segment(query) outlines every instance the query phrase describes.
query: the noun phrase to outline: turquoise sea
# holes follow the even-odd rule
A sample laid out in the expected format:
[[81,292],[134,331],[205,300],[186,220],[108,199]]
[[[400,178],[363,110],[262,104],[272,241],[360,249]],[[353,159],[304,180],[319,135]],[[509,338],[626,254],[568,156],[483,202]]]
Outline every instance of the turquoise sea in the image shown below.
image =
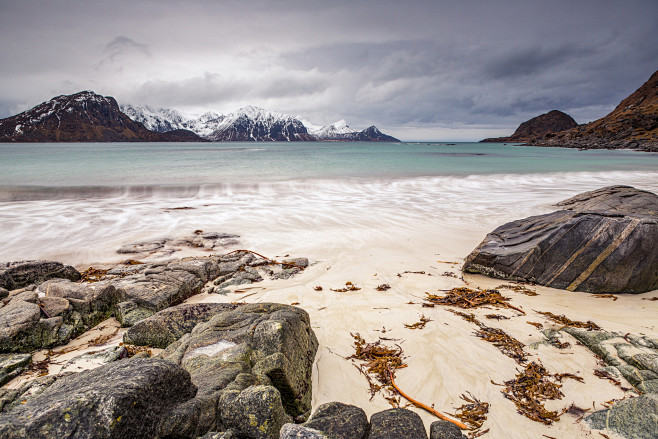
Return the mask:
[[658,192],[658,154],[621,150],[581,150],[478,143],[345,143],[341,142],[299,143],[138,143],[0,144],[0,261],[49,257],[71,263],[85,263],[116,258],[115,249],[126,242],[162,236],[179,236],[200,229],[242,234],[244,244],[265,252],[277,252],[283,247],[290,252],[307,253],[318,249],[340,251],[409,236],[413,233],[430,234],[440,226],[454,230],[490,230],[508,220],[550,211],[552,204],[581,192],[615,184],[624,184]]

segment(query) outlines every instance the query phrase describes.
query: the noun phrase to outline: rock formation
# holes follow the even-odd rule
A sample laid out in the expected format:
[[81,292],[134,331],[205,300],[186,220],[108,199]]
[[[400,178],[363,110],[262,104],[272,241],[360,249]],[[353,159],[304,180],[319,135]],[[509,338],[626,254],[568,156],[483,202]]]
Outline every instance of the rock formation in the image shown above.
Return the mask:
[[510,137],[488,138],[481,141],[483,142],[533,142],[544,137],[549,134],[557,133],[578,126],[572,117],[567,114],[557,110],[553,110],[549,112],[533,118],[520,124],[514,133]]
[[483,241],[466,259],[463,270],[472,273],[479,273],[499,278],[533,282],[556,288],[597,293],[640,293],[658,289],[658,195],[626,186],[612,186],[581,194],[558,204],[561,209],[552,213],[527,218],[504,224],[487,235]]
[[550,134],[536,141],[531,141],[531,144],[541,146],[552,146],[576,148],[627,148],[658,152],[658,70],[637,90],[625,99],[610,113],[601,119],[555,134]]

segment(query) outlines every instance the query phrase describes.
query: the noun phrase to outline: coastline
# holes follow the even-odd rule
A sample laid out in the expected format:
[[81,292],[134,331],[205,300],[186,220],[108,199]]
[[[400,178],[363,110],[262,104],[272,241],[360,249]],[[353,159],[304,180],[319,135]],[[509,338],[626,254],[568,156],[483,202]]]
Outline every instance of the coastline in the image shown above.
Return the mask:
[[[509,210],[500,199],[497,207],[471,199],[465,210],[476,212],[469,220],[443,221],[431,218],[419,223],[419,217],[406,215],[396,221],[386,217],[379,232],[364,232],[377,222],[377,216],[347,216],[349,209],[341,210],[341,227],[319,243],[311,238],[330,232],[321,228],[303,233],[290,218],[278,218],[278,226],[288,230],[273,241],[252,234],[245,236],[240,246],[273,257],[308,257],[312,263],[305,271],[287,280],[267,280],[247,286],[227,295],[201,294],[190,297],[185,303],[214,302],[275,302],[295,305],[307,311],[319,342],[319,348],[313,368],[313,409],[326,402],[337,401],[362,407],[368,416],[391,406],[378,394],[371,402],[367,382],[348,357],[354,353],[352,333],[358,333],[370,342],[385,337],[402,347],[408,367],[397,374],[397,384],[416,399],[449,414],[462,404],[461,395],[468,392],[492,405],[484,428],[491,428],[489,437],[591,437],[591,430],[576,416],[564,414],[561,421],[549,426],[529,420],[516,413],[514,404],[503,397],[499,384],[514,377],[519,365],[473,334],[474,327],[443,307],[425,308],[421,305],[426,292],[434,293],[455,287],[495,288],[508,282],[476,275],[465,275],[462,282],[460,268],[466,256],[498,222],[519,218],[519,211]],[[654,323],[658,302],[643,299],[658,296],[658,291],[637,295],[620,295],[617,301],[586,294],[533,286],[539,295],[530,297],[513,291],[501,290],[514,305],[528,312],[525,317],[509,309],[477,309],[473,311],[480,320],[487,313],[495,312],[511,319],[487,323],[504,330],[526,345],[531,360],[539,358],[551,373],[572,373],[584,378],[584,383],[567,380],[563,384],[564,399],[546,403],[548,409],[560,411],[573,403],[579,407],[603,409],[607,401],[621,399],[634,394],[592,374],[598,361],[590,351],[565,334],[572,347],[563,351],[540,343],[545,340],[541,331],[525,322],[540,322],[547,328],[559,329],[534,311],[548,311],[582,321],[592,320],[606,330],[658,337],[658,329]],[[560,194],[569,190],[561,189],[544,195],[535,194],[534,206],[523,206],[520,211],[537,214],[550,209],[550,204],[563,198]],[[207,251],[191,248],[169,256],[176,259],[188,255],[208,255]],[[413,330],[404,326],[418,321],[422,315],[430,319],[425,328]],[[119,344],[122,329],[104,345],[84,349],[95,350]],[[409,407],[420,415],[427,428],[435,418],[421,410]],[[359,291],[337,292],[348,281],[360,287]],[[377,292],[376,286],[389,283],[391,290]],[[300,237],[299,241],[281,244],[296,235]],[[91,265],[84,263],[77,266],[81,271]]]

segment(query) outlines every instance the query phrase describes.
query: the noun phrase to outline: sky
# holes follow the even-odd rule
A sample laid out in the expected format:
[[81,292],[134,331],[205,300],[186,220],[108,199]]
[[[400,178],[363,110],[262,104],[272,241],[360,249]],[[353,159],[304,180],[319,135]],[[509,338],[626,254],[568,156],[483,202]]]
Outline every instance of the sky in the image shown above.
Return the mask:
[[658,0],[483,0],[479,1],[301,0],[184,0],[131,1],[117,0],[0,0],[0,118],[19,113],[55,96],[89,90],[116,98],[119,103],[173,108],[186,113],[213,111],[226,114],[248,104],[303,117],[318,126],[345,119],[352,128],[361,129],[373,124],[402,140],[468,141],[511,134],[522,121],[554,109],[567,112],[580,124],[602,117],[658,70]]

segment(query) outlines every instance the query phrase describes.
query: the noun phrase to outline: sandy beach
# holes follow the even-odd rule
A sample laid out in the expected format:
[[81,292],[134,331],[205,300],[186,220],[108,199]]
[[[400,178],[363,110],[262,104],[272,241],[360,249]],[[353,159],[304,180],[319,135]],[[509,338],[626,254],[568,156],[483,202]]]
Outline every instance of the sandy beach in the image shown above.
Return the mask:
[[[401,212],[403,220],[386,217],[382,227],[375,228],[378,219],[359,210],[352,216],[345,215],[342,229],[337,227],[324,234],[310,227],[299,233],[300,239],[290,239],[294,231],[288,226],[274,239],[257,241],[265,237],[247,234],[241,246],[276,259],[287,256],[309,258],[311,265],[301,273],[287,280],[270,280],[235,288],[231,295],[201,294],[191,297],[187,302],[276,302],[295,305],[307,311],[320,344],[313,369],[313,409],[326,402],[337,401],[361,406],[368,415],[389,408],[390,404],[380,393],[371,399],[367,381],[349,358],[354,352],[353,334],[358,333],[370,343],[383,337],[385,345],[402,347],[407,368],[397,371],[397,384],[412,397],[448,415],[464,403],[459,396],[468,392],[491,406],[484,428],[492,438],[521,437],[578,438],[601,437],[575,415],[563,414],[559,422],[547,425],[530,420],[517,413],[513,403],[504,397],[498,384],[513,379],[520,366],[492,345],[474,335],[475,326],[439,305],[429,309],[421,305],[427,293],[437,294],[454,287],[495,288],[506,282],[477,275],[462,275],[460,268],[465,258],[495,225],[518,217],[551,210],[550,204],[570,195],[570,190],[559,189],[537,195],[537,201],[507,210],[505,204],[513,205],[513,200],[491,205],[474,203],[461,209],[481,213],[458,219],[409,221],[409,215],[418,220],[418,212]],[[591,320],[606,330],[658,338],[655,315],[658,310],[658,301],[643,300],[658,296],[658,291],[636,295],[618,295],[616,300],[583,293],[532,286],[537,295],[529,296],[507,289],[500,290],[517,307],[525,311],[525,316],[512,309],[483,308],[472,310],[478,319],[503,330],[526,345],[530,361],[540,360],[550,373],[572,373],[584,381],[566,380],[562,383],[563,398],[546,404],[548,409],[561,411],[572,404],[591,411],[603,409],[608,401],[621,399],[635,394],[594,375],[599,360],[588,349],[566,334],[562,338],[572,346],[561,350],[547,344],[541,330],[527,322],[541,323],[544,328],[561,328],[536,312],[545,311],[582,321]],[[75,355],[119,344],[122,331],[107,320],[95,336],[86,335],[54,351],[67,351],[55,361],[61,363]],[[110,338],[100,346],[89,346],[89,340],[103,333]],[[418,408],[408,407],[420,414],[428,428],[434,416]],[[423,316],[429,320],[423,329],[409,329],[403,325],[416,323]],[[484,317],[491,313],[502,314],[510,319],[492,321]],[[348,281],[361,289],[337,293]],[[381,284],[391,285],[388,291],[375,290]],[[189,248],[187,254],[209,254]],[[6,385],[16,387],[21,377]],[[90,264],[79,264],[77,268],[84,269]],[[290,238],[288,247],[281,244]],[[59,369],[51,367],[51,374]]]

